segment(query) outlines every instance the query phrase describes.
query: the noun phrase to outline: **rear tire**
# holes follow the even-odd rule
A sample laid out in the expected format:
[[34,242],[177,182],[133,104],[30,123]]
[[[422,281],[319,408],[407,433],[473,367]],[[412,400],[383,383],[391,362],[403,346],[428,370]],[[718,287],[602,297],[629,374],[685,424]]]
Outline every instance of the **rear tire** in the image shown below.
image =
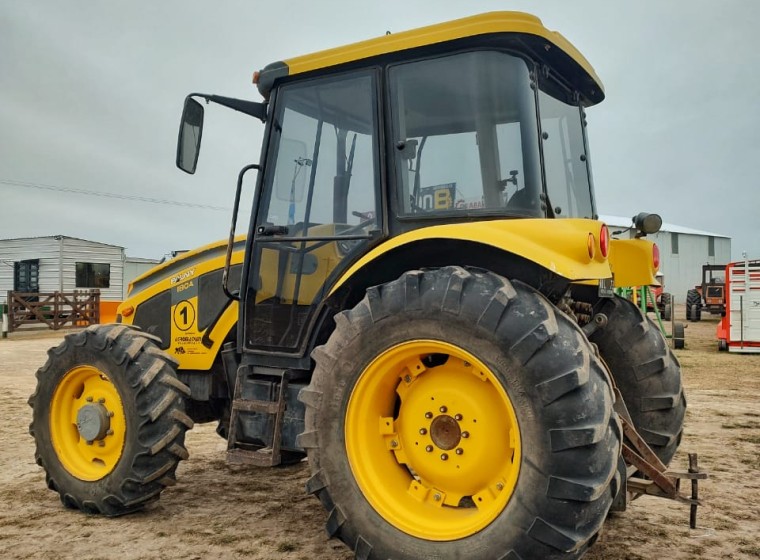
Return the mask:
[[155,337],[124,325],[93,326],[68,337],[56,348],[49,350],[47,363],[37,371],[37,389],[28,401],[33,410],[33,420],[29,430],[36,443],[35,459],[45,470],[48,487],[58,493],[64,505],[91,514],[118,516],[138,510],[159,497],[164,488],[175,484],[175,473],[178,462],[189,457],[184,445],[185,432],[194,425],[184,411],[184,396],[189,397],[191,391],[175,376],[176,363],[155,344]]
[[686,303],[686,319],[692,321],[699,321],[701,317],[701,297],[697,289],[687,290]]
[[686,405],[681,379],[680,364],[656,324],[644,315],[630,302],[622,298],[615,297],[604,304],[602,311],[608,318],[607,326],[596,331],[591,337],[591,341],[597,344],[602,357],[610,369],[637,430],[665,465],[669,464],[681,441]]
[[[493,557],[531,559],[571,559],[581,557],[599,531],[621,484],[618,466],[621,449],[620,425],[612,408],[613,395],[604,371],[577,325],[530,287],[481,270],[450,267],[438,270],[410,271],[394,282],[369,289],[365,298],[351,310],[336,316],[336,327],[327,344],[313,351],[316,367],[311,383],[299,396],[306,405],[306,430],[298,440],[307,449],[312,473],[306,490],[317,495],[329,514],[327,529],[364,560],[438,558],[479,559]],[[435,433],[462,437],[446,446]],[[452,425],[439,433],[435,423]]]

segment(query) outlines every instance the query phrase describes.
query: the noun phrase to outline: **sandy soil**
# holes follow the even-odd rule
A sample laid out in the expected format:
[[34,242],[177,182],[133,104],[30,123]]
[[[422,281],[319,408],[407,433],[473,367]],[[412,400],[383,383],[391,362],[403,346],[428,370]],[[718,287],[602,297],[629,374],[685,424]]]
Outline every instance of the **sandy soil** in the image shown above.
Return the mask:
[[[178,485],[163,492],[161,500],[144,512],[118,519],[92,517],[63,508],[56,494],[46,489],[42,470],[34,463],[32,438],[26,432],[32,413],[26,402],[35,385],[34,371],[44,362],[46,349],[59,343],[61,333],[12,334],[0,344],[0,558],[83,559],[187,559],[220,558],[282,559],[351,558],[340,542],[328,540],[323,528],[326,516],[318,502],[303,491],[308,465],[274,469],[227,467],[224,458],[224,444],[211,425],[198,426],[188,434],[189,460],[182,462],[178,470]],[[667,558],[671,560],[698,558],[760,559],[760,355],[719,354],[714,337],[716,320],[710,318],[687,325],[687,348],[677,352],[682,365],[689,406],[686,421],[686,435],[672,467],[686,468],[686,451],[699,453],[700,466],[712,474],[699,488],[706,505],[700,509],[697,530],[688,529],[689,508],[670,501],[647,497],[635,501],[626,512],[611,516],[598,543],[585,558],[589,560]]]

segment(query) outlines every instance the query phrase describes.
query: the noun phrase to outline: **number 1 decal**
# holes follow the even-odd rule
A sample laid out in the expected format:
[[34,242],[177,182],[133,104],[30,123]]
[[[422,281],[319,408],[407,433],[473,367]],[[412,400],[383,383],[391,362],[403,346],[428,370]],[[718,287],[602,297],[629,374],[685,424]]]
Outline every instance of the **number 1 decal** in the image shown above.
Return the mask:
[[174,324],[180,331],[187,331],[192,327],[195,321],[195,310],[191,302],[185,300],[178,303],[175,307],[173,315]]

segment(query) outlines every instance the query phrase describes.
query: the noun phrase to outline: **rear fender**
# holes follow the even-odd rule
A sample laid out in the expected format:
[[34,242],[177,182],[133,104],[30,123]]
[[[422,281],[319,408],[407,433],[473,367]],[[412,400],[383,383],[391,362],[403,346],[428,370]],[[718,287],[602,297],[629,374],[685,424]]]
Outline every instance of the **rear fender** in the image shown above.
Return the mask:
[[614,277],[615,287],[648,286],[660,284],[655,277],[657,270],[654,265],[654,243],[644,239],[612,239],[610,248],[609,261]]
[[[604,224],[596,220],[575,219],[549,220],[545,219],[514,219],[452,224],[417,229],[397,236],[374,248],[350,267],[332,287],[331,294],[335,292],[369,265],[391,252],[417,243],[433,241],[444,252],[448,244],[455,248],[457,242],[465,241],[495,249],[497,254],[509,254],[533,263],[556,275],[572,281],[597,280],[612,276],[609,263],[601,254],[599,232]],[[453,253],[448,255],[449,264],[461,264],[468,256]],[[485,268],[494,269],[486,264]],[[425,265],[421,263],[413,268]]]

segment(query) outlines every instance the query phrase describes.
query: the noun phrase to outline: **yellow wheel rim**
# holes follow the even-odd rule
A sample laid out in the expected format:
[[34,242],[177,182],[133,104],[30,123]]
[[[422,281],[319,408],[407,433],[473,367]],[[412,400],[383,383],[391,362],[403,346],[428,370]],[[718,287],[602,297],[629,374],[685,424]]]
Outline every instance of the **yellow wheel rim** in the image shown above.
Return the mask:
[[469,352],[451,344],[432,340],[418,340],[397,345],[383,352],[362,372],[349,398],[345,427],[346,451],[352,471],[368,502],[386,521],[407,534],[428,540],[445,541],[467,537],[485,528],[504,510],[515,488],[519,470],[521,451],[520,435],[516,414],[507,393],[489,368]]
[[73,476],[83,481],[95,481],[101,479],[114,470],[121,456],[125,441],[126,421],[121,399],[116,388],[107,376],[97,368],[90,366],[78,366],[66,372],[59,382],[53,394],[50,412],[50,429],[52,445],[63,467]]

